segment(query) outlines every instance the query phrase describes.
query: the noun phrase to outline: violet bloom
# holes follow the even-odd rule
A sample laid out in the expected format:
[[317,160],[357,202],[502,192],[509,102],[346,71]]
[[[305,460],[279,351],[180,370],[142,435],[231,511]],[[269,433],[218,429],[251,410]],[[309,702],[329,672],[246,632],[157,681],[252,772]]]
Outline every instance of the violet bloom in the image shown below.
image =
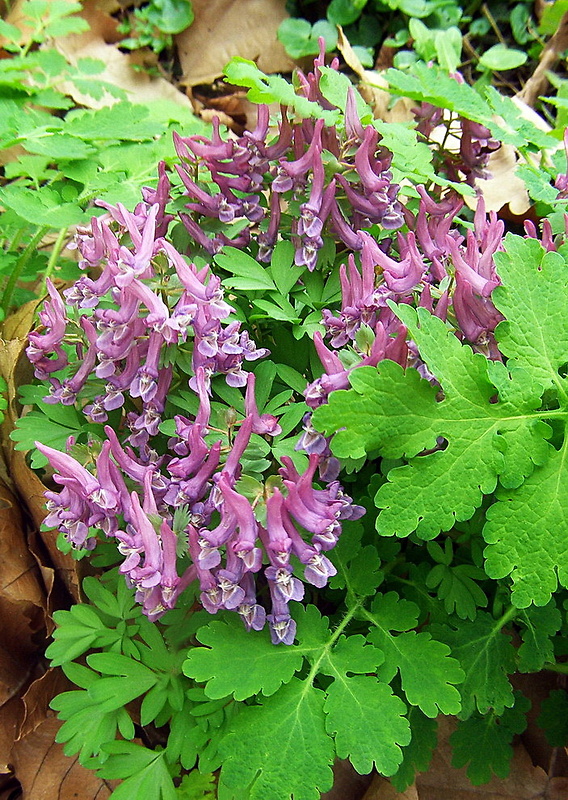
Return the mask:
[[[47,331],[43,334],[33,331],[28,335],[29,344],[26,350],[26,355],[34,367],[36,377],[41,380],[45,380],[52,373],[62,369],[67,365],[67,356],[61,345],[64,339],[68,321],[64,304],[55,287],[49,279],[46,279],[46,287],[51,300],[45,302],[39,316],[40,321]],[[48,357],[53,353],[57,356],[54,360]]]

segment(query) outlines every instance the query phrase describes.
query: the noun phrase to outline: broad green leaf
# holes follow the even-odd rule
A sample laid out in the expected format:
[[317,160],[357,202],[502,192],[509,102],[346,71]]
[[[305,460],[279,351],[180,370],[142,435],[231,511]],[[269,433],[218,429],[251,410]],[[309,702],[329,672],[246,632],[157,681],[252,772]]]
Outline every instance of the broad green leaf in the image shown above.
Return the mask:
[[514,736],[523,732],[527,725],[526,712],[530,707],[530,702],[517,692],[514,708],[506,709],[500,717],[490,712],[484,716],[474,713],[469,719],[460,721],[457,729],[449,738],[453,750],[452,767],[461,768],[467,764],[467,776],[474,786],[489,782],[494,775],[502,779],[509,775],[513,750],[511,743]]
[[568,743],[568,693],[563,689],[556,689],[551,691],[547,698],[542,701],[540,713],[537,719],[537,723],[544,732],[548,743],[553,747],[565,747]]
[[406,708],[402,700],[393,693],[391,687],[372,676],[360,676],[348,677],[343,675],[337,677],[328,689],[324,709],[326,713],[326,729],[335,739],[336,750],[339,758],[348,758],[359,774],[367,774],[375,767],[380,773],[388,776],[396,772],[403,756],[400,748],[410,742],[410,727],[405,716]]
[[163,133],[163,127],[158,120],[149,119],[150,110],[147,106],[125,102],[120,102],[108,107],[104,107],[95,111],[88,109],[77,109],[70,112],[65,119],[65,134],[87,141],[105,141],[128,140],[137,141],[150,140]]
[[[386,595],[378,595],[368,616],[373,625],[368,640],[384,652],[385,660],[376,673],[381,679],[389,683],[399,671],[402,686],[409,703],[418,706],[427,717],[435,718],[439,713],[456,714],[461,710],[460,693],[454,684],[460,684],[464,678],[464,673],[456,659],[450,655],[450,648],[445,644],[432,638],[428,632],[418,633],[408,630],[416,621],[418,608],[409,601],[399,600],[395,592],[390,592]],[[395,636],[390,631],[403,631]]]
[[148,19],[154,25],[161,31],[167,34],[176,34],[181,32],[190,26],[194,20],[194,14],[192,4],[189,0],[154,0],[149,8]]
[[[283,683],[288,683],[303,664],[303,656],[293,647],[275,647],[271,642],[267,631],[260,633],[248,633],[239,619],[234,622],[213,622],[197,632],[197,639],[205,646],[191,648],[183,665],[184,674],[200,682],[206,682],[206,692],[208,697],[215,699],[233,695],[236,700],[243,700],[260,692],[267,696],[275,693]],[[226,668],[230,663],[231,669]]]
[[437,742],[437,722],[423,714],[415,705],[408,710],[408,719],[410,724],[412,737],[409,744],[402,749],[403,760],[396,773],[389,779],[398,792],[404,792],[414,781],[416,772],[425,772],[429,767]]
[[507,47],[506,45],[500,43],[495,45],[483,52],[479,59],[479,65],[484,68],[491,70],[506,70],[515,69],[523,65],[527,60],[528,54],[519,50]]
[[507,675],[515,671],[515,650],[512,645],[510,635],[502,630],[502,622],[494,620],[492,616],[485,612],[478,612],[476,619],[471,622],[460,622],[459,628],[455,629],[448,626],[431,626],[435,636],[449,645],[453,656],[457,659],[465,673],[465,677],[459,688],[462,698],[462,709],[460,717],[465,720],[476,710],[483,715],[492,709],[499,717],[507,707],[511,707],[514,703],[513,691]]
[[485,570],[490,578],[500,579],[510,575],[513,581],[511,601],[519,608],[527,608],[532,602],[542,607],[549,602],[559,583],[568,588],[568,559],[565,545],[568,535],[568,517],[566,510],[568,495],[568,470],[565,465],[568,452],[568,441],[566,439],[561,452],[554,451],[548,462],[536,472],[517,490],[500,490],[497,495],[498,501],[487,510],[487,522],[483,530],[483,536],[488,545],[485,551]]
[[337,32],[335,26],[326,20],[320,20],[312,26],[306,19],[292,18],[284,19],[278,29],[278,38],[282,43],[289,55],[293,58],[300,58],[312,55],[317,55],[319,51],[319,37],[324,37],[327,51],[331,50],[337,45]]
[[566,392],[566,379],[560,378],[559,370],[567,362],[568,346],[568,319],[564,312],[568,297],[566,252],[546,252],[538,240],[508,234],[505,239],[505,251],[495,254],[495,262],[502,284],[493,291],[492,299],[506,319],[497,326],[496,334],[501,352],[514,364],[524,368],[541,383],[543,388],[556,387],[559,391]]
[[[461,343],[442,321],[422,309],[399,306],[396,312],[408,329],[428,367],[439,380],[444,394],[442,402],[437,399],[438,388],[421,379],[415,369],[402,370],[395,362],[382,361],[377,369],[364,367],[353,370],[350,377],[352,390],[332,393],[327,404],[314,411],[313,424],[328,435],[338,431],[331,445],[336,456],[357,458],[370,451],[377,451],[385,458],[407,458],[410,463],[389,471],[388,480],[378,491],[375,502],[382,511],[377,518],[377,530],[383,535],[407,536],[415,530],[422,539],[432,539],[441,531],[450,530],[455,522],[469,519],[480,504],[484,495],[495,491],[498,476],[503,475],[507,485],[518,486],[534,467],[544,463],[551,448],[546,439],[550,434],[550,427],[533,416],[540,399],[533,392],[534,382],[523,373],[516,373],[512,388],[502,379],[503,392],[510,390],[500,403],[492,402],[496,389],[488,376],[488,360]],[[447,443],[446,447],[421,457],[421,451],[437,448],[439,436]]]
[[333,781],[331,766],[335,756],[333,743],[324,728],[324,692],[294,678],[274,695],[263,700],[261,705],[243,707],[231,723],[230,732],[219,745],[222,757],[221,781],[224,785],[225,797],[231,797],[235,800],[266,800],[271,797],[281,800],[319,800],[320,794],[330,789]]
[[524,672],[538,672],[548,663],[554,663],[555,657],[552,639],[562,626],[562,616],[555,603],[552,601],[544,607],[536,607],[532,606],[519,612],[514,620],[521,625],[521,633],[522,643],[517,652],[519,671]]

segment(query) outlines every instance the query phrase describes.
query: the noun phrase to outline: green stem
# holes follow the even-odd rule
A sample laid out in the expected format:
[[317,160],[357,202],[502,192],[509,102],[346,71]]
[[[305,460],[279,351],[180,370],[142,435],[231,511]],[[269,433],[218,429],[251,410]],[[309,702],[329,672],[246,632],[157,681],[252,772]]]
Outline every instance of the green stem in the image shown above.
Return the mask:
[[43,276],[38,292],[40,295],[44,293],[47,279],[50,278],[56,264],[58,258],[63,248],[67,234],[69,228],[65,227],[60,229],[59,233],[53,247],[45,270]]
[[22,227],[17,230],[15,235],[13,239],[7,248],[8,251],[15,251],[17,250],[24,235],[28,227]]
[[36,247],[50,229],[50,226],[42,226],[32,238],[18,259],[11,273],[4,290],[0,304],[3,310],[7,313],[11,303],[13,292],[20,277],[25,268],[36,249]]
[[510,621],[518,614],[519,609],[511,605],[505,613],[495,622],[494,631],[496,632],[503,628]]
[[555,663],[548,663],[544,665],[543,669],[548,671],[552,671],[561,674],[568,674],[568,663],[559,663],[553,662]]

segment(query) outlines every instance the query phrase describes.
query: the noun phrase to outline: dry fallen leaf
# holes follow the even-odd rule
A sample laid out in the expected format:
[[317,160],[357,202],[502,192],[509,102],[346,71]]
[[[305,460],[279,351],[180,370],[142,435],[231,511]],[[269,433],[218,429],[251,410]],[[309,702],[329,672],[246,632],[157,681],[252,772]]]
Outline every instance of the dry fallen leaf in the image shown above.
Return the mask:
[[64,755],[62,745],[55,743],[55,738],[61,723],[53,717],[48,717],[32,732],[20,739],[14,746],[12,755],[15,773],[23,788],[23,800],[105,800],[110,796],[114,782],[105,781],[97,777],[96,773],[81,766],[76,758],[70,758]]
[[377,775],[363,800],[565,800],[568,796],[568,778],[549,778],[546,772],[540,767],[534,766],[529,755],[522,744],[515,745],[509,778],[503,779],[493,778],[490,782],[480,786],[472,786],[466,775],[466,768],[457,769],[451,766],[452,750],[448,740],[455,727],[455,721],[448,718],[441,718],[439,722],[439,738],[430,769],[426,772],[418,775],[414,785],[404,793],[397,793],[389,783],[383,778]]
[[[62,553],[56,546],[57,531],[39,531],[45,517],[44,484],[26,463],[25,453],[14,450],[14,444],[9,437],[21,412],[17,398],[19,384],[30,382],[33,373],[25,355],[28,331],[33,323],[35,309],[39,300],[26,305],[6,320],[2,328],[4,339],[0,339],[0,374],[7,383],[8,406],[1,429],[2,443],[11,488],[21,498],[38,534],[30,536],[29,547],[39,566],[48,600],[48,614],[60,602],[51,594],[58,589],[54,583],[53,568],[73,598],[79,601],[79,593],[81,563]],[[38,536],[42,544],[37,541]],[[45,550],[49,556],[47,560]]]
[[61,669],[49,669],[44,674],[30,685],[22,698],[24,710],[23,718],[18,729],[18,739],[22,739],[34,732],[52,713],[49,707],[51,700],[60,693],[74,687],[65,676]]
[[19,729],[24,713],[24,707],[19,697],[15,697],[0,707],[0,773],[4,774],[12,772],[11,763],[11,751]]
[[[97,75],[98,79],[111,84],[125,92],[129,101],[142,104],[157,100],[170,100],[191,109],[191,101],[167,80],[161,77],[152,77],[143,69],[135,70],[135,66],[142,66],[141,62],[146,56],[142,53],[122,53],[114,43],[119,39],[113,26],[115,21],[97,7],[96,3],[90,2],[85,5],[82,15],[89,22],[91,29],[81,34],[74,34],[55,39],[53,45],[71,64],[76,65],[79,59],[88,57],[105,62],[105,70]],[[57,87],[71,96],[77,104],[90,108],[100,108],[117,102],[115,98],[106,93],[100,100],[81,92],[70,82],[63,82]]]
[[191,26],[175,38],[183,74],[182,83],[189,86],[210,83],[222,75],[225,66],[233,56],[240,56],[256,62],[259,68],[266,73],[291,72],[294,64],[277,38],[277,30],[280,24],[287,16],[284,0],[193,0],[195,19]]
[[359,78],[360,82],[358,88],[365,101],[372,107],[375,118],[388,122],[406,122],[414,119],[411,109],[416,106],[416,102],[406,98],[401,98],[395,102],[393,106],[389,108],[392,99],[387,82],[378,71],[365,69],[344,34],[340,26],[338,26],[339,30],[338,37],[338,48],[347,64]]
[[370,787],[362,800],[419,800],[416,788],[414,784],[408,788],[405,792],[399,793],[387,779],[376,774]]

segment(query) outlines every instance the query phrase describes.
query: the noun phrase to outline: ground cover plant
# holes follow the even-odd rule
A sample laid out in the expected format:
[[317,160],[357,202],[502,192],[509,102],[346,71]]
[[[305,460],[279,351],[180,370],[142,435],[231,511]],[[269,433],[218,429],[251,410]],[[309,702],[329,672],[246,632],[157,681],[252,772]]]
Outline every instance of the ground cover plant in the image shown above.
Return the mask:
[[[136,120],[124,102],[99,112],[69,110],[34,121],[29,138],[18,134],[35,87],[23,79],[10,108],[12,132],[5,142],[27,148],[0,197],[5,225],[28,222],[21,204],[53,191],[51,213],[65,215],[6,242],[5,252],[29,260],[50,226],[59,233],[48,264],[33,269],[48,294],[25,350],[36,380],[19,388],[24,413],[10,437],[47,485],[45,529],[56,529],[60,548],[83,565],[82,602],[53,614],[57,627],[46,655],[73,685],[50,703],[63,723],[56,734],[66,753],[105,780],[120,779],[112,798],[315,799],[332,788],[334,760],[346,758],[360,775],[375,770],[403,792],[429,764],[444,716],[458,719],[451,741],[452,761],[476,786],[509,774],[513,739],[526,728],[531,701],[518,688],[523,673],[565,674],[567,565],[564,550],[566,371],[566,166],[561,109],[547,133],[491,86],[472,87],[441,63],[386,71],[390,93],[413,101],[412,121],[380,122],[321,43],[314,67],[287,79],[265,74],[244,58],[232,59],[224,75],[258,105],[257,124],[239,136],[189,126],[163,107]],[[485,205],[480,190],[495,152],[511,147],[537,213],[513,232]],[[560,683],[543,702],[538,724],[554,746],[565,746],[565,692]],[[18,299],[25,262],[18,273],[7,269],[6,309]],[[76,225],[77,263],[59,258],[71,225]],[[30,170],[36,140],[49,148],[36,179]]]

